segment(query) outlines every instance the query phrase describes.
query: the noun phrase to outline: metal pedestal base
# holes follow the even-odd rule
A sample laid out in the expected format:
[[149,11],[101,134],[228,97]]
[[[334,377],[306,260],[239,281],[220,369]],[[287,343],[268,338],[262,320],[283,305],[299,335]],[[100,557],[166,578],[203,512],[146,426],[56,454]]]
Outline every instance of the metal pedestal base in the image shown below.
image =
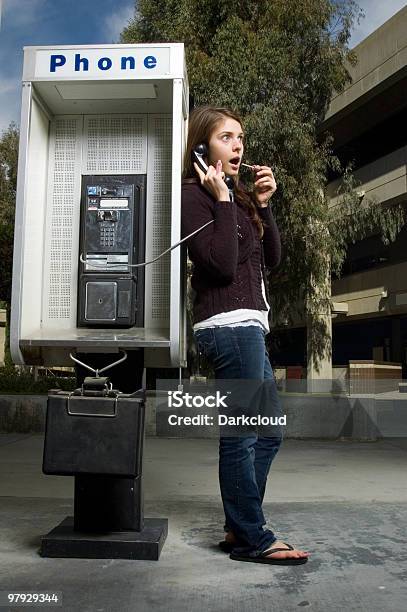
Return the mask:
[[158,560],[168,532],[168,519],[156,518],[144,519],[144,528],[140,531],[121,531],[101,533],[86,533],[74,531],[74,517],[66,517],[61,523],[46,535],[42,537],[40,552],[41,557],[66,558],[120,559],[149,560]]

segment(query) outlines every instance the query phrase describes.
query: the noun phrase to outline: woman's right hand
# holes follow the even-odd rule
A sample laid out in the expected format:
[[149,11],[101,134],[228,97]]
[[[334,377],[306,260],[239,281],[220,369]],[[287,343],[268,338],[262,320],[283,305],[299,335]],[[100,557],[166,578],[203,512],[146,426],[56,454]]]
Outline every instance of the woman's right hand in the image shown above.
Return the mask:
[[208,170],[206,174],[202,171],[196,162],[194,162],[194,166],[202,184],[217,201],[229,201],[229,191],[223,179],[225,174],[222,171],[222,164],[221,160],[218,160],[216,167],[209,165]]

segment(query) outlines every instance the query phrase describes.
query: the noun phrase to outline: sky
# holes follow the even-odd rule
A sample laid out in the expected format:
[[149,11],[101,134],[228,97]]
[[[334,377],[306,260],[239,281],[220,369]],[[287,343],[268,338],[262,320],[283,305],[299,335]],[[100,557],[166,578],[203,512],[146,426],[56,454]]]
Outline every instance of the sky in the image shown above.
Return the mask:
[[[134,15],[135,0],[0,0],[1,21],[0,26],[0,133],[13,121],[19,124],[23,51],[23,46],[34,45],[90,44],[117,43],[122,29]],[[350,42],[352,48],[407,4],[406,0],[359,0],[358,4],[365,11],[365,18],[354,28]]]

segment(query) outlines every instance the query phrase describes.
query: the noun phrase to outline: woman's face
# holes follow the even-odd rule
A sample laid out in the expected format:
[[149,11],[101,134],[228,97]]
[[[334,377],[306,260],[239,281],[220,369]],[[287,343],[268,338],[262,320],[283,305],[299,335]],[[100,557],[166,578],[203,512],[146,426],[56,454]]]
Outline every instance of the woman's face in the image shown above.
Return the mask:
[[215,166],[218,160],[222,160],[222,171],[229,176],[237,176],[243,154],[243,134],[242,127],[239,122],[231,118],[225,117],[223,121],[219,122],[215,129],[212,133],[209,140],[209,164]]

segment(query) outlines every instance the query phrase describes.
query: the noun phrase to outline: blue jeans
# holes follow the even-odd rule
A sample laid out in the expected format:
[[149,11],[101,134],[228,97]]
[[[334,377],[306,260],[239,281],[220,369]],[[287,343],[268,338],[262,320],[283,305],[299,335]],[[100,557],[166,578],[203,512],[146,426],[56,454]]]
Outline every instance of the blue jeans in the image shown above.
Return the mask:
[[[270,465],[278,451],[282,440],[281,434],[270,436],[261,436],[254,431],[244,436],[220,436],[219,451],[219,482],[226,521],[225,531],[233,531],[239,542],[234,551],[256,556],[268,548],[277,538],[271,530],[264,529],[265,521],[262,506]],[[262,385],[267,392],[267,401],[273,404],[273,414],[281,414],[281,407],[276,385],[265,343],[265,333],[258,325],[233,327],[222,326],[199,330],[194,333],[200,353],[213,365],[216,379],[248,379],[264,381]]]

